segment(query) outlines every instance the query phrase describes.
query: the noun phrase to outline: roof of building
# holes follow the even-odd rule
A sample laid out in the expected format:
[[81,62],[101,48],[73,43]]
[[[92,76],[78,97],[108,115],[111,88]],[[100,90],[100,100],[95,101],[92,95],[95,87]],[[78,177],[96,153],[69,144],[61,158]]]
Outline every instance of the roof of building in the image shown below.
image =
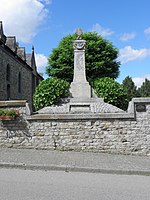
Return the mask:
[[6,45],[14,52],[16,52],[17,45],[16,41],[16,37],[14,36],[8,36],[6,37],[6,41],[5,45]]
[[17,50],[17,55],[23,59],[25,62],[26,60],[26,58],[25,47],[18,47]]
[[4,35],[3,28],[2,21],[0,21],[0,44],[3,43],[1,44],[5,44],[6,40],[6,36]]
[[14,53],[24,62],[26,62],[27,65],[32,69],[34,74],[36,73],[36,74],[42,78],[44,78],[40,75],[42,74],[37,73],[36,61],[35,60],[34,47],[32,47],[32,52],[26,54],[25,47],[19,47],[19,43],[16,41],[16,37],[14,36],[7,36],[7,38],[4,34],[2,21],[0,21],[0,44],[4,44],[2,45],[6,46]]
[[26,62],[30,67],[31,65],[31,59],[32,55],[28,53],[26,55]]

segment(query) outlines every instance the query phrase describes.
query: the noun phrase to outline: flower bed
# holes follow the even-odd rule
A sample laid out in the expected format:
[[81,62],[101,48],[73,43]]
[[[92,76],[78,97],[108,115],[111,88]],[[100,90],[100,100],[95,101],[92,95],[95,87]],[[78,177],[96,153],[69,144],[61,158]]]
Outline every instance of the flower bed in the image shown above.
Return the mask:
[[19,112],[17,110],[11,109],[0,109],[0,120],[12,120],[15,119],[18,115],[19,117]]

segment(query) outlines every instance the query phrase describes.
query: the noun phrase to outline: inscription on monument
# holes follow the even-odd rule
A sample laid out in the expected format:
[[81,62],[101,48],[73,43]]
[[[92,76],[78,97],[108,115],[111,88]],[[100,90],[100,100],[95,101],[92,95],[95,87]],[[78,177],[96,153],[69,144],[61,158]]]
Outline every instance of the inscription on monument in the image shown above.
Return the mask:
[[81,70],[83,69],[83,55],[82,54],[78,54],[77,57],[77,63],[76,64],[78,69]]
[[136,111],[139,112],[146,112],[146,105],[142,104],[144,105],[140,104],[137,104],[136,107]]

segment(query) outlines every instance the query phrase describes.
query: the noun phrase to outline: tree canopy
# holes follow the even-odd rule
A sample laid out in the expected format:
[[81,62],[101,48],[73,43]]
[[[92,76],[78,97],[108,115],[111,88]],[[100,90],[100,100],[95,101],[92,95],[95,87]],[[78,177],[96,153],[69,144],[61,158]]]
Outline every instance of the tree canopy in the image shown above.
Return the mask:
[[122,83],[124,88],[127,92],[128,103],[130,101],[131,101],[132,98],[140,96],[137,90],[137,88],[134,83],[131,77],[127,76],[123,81]]
[[145,80],[141,86],[138,90],[138,92],[139,92],[141,97],[150,97],[150,80],[146,79]]
[[[85,63],[87,80],[90,82],[97,78],[106,77],[110,77],[114,79],[118,77],[119,73],[120,62],[116,61],[118,54],[118,49],[113,46],[112,43],[105,39],[104,39],[99,35],[97,33],[87,32],[82,35],[82,39],[86,40],[85,59]],[[69,35],[63,38],[60,42],[58,46],[58,47],[53,49],[51,54],[48,59],[48,65],[46,70],[47,74],[51,77],[55,77],[63,79],[69,82],[72,82],[73,78],[74,61],[73,42],[76,38],[76,34],[72,34],[74,35]]]

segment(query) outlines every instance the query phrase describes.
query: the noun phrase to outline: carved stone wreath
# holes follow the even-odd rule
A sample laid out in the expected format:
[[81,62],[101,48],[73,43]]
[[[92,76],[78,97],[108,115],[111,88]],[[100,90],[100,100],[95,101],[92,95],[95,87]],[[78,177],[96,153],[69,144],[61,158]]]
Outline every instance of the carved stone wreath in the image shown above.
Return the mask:
[[81,50],[85,49],[85,42],[86,44],[85,40],[75,40],[74,43],[73,48],[76,50]]

